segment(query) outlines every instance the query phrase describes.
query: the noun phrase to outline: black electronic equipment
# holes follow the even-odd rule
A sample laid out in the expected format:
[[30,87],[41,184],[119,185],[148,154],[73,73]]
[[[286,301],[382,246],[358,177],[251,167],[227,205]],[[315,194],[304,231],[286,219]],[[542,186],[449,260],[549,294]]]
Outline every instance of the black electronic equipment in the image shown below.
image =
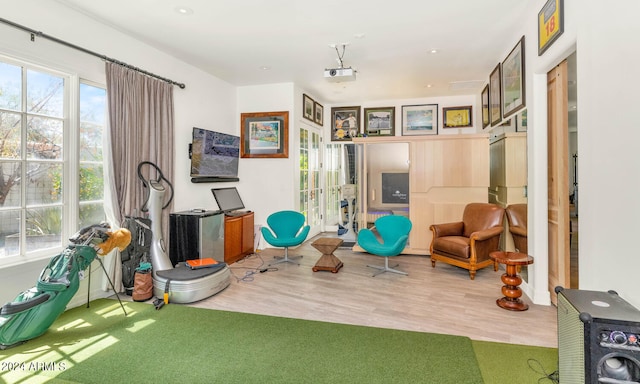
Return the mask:
[[640,311],[621,298],[615,291],[602,292],[567,289],[556,287],[558,302],[558,333],[559,379],[561,384],[631,383],[640,383]]
[[219,209],[225,213],[229,213],[235,211],[244,209],[245,207],[236,188],[234,187],[230,187],[226,188],[215,188],[211,190],[218,205]]
[[238,181],[238,176],[240,145],[240,137],[236,136],[194,127],[192,133],[192,142],[189,147],[189,152],[191,163],[190,171],[191,181],[195,183],[221,181]]
[[197,259],[212,258],[220,261],[224,260],[224,225],[223,221],[224,215],[218,211],[189,210],[170,214],[169,219],[170,228],[169,256],[173,266],[191,259]]

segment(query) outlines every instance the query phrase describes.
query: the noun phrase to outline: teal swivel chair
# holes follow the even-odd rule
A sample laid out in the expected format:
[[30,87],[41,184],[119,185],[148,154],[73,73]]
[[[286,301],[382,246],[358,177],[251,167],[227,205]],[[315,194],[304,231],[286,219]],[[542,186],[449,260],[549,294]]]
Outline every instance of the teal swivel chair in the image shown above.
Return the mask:
[[385,272],[391,272],[405,275],[409,274],[395,269],[398,265],[389,268],[389,258],[400,254],[406,245],[412,226],[411,220],[403,216],[389,215],[378,218],[374,224],[375,231],[381,236],[382,244],[376,235],[372,230],[364,228],[359,231],[357,241],[359,246],[369,253],[384,257],[385,261],[385,266],[366,265],[369,267],[380,270],[373,275],[374,277]]
[[[288,262],[300,265],[288,257],[288,248],[302,244],[306,240],[311,226],[305,224],[305,219],[304,215],[296,211],[280,211],[272,214],[267,218],[268,227],[262,227],[261,232],[264,239],[270,245],[284,248],[284,257],[269,265]],[[303,256],[295,256],[297,258]]]

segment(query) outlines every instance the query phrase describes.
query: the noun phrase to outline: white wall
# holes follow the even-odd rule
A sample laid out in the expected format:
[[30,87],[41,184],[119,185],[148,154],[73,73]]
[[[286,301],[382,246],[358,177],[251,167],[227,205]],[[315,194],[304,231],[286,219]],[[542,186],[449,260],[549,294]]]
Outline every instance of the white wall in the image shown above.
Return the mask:
[[[537,260],[532,269],[533,280],[527,292],[538,304],[549,300],[546,282],[547,264],[546,185],[546,72],[577,48],[580,200],[579,211],[580,285],[581,289],[614,290],[636,307],[640,307],[640,258],[632,241],[639,231],[640,202],[640,182],[637,176],[640,160],[637,151],[639,132],[635,114],[640,101],[635,85],[640,74],[638,46],[640,29],[635,16],[640,13],[640,3],[635,0],[618,0],[604,5],[597,0],[565,0],[565,32],[543,56],[537,57],[537,14],[546,0],[535,0],[531,5],[521,33],[504,37],[504,53],[495,63],[505,58],[522,34],[526,34],[526,96],[529,122],[528,137],[531,252]],[[213,186],[190,184],[186,148],[193,125],[239,135],[239,116],[241,112],[289,110],[298,123],[301,100],[301,91],[291,84],[236,88],[189,65],[59,6],[54,2],[31,0],[14,1],[0,0],[2,17],[187,84],[186,90],[176,89],[176,210],[198,207],[213,209],[215,205],[208,190]],[[241,159],[239,187],[248,209],[256,210],[256,223],[262,223],[270,211],[294,208],[296,199],[291,181],[297,169],[292,151],[298,137],[290,131],[288,159]],[[103,82],[103,62],[38,38],[33,44],[27,35],[0,24],[0,52],[13,54],[66,68],[81,69],[84,77]],[[22,290],[31,287],[47,260],[0,270],[0,302],[9,301]],[[445,106],[439,97],[421,100],[401,100],[372,103],[357,101],[349,104],[367,107],[395,105],[398,117],[401,105],[435,103]],[[456,100],[448,106],[474,104],[474,130],[481,131],[477,106],[478,97]],[[325,132],[329,131],[330,104],[325,106]]]
[[[536,259],[534,266],[534,286],[530,288],[535,301],[544,302],[547,289],[547,244],[546,73],[577,49],[578,100],[579,206],[579,279],[580,289],[603,291],[614,290],[633,305],[640,308],[640,259],[631,239],[638,234],[640,211],[640,182],[637,176],[640,160],[637,151],[639,137],[635,115],[640,98],[634,87],[640,71],[637,65],[640,55],[634,48],[640,43],[640,27],[635,19],[640,10],[640,3],[634,0],[623,0],[607,3],[605,7],[597,0],[564,0],[565,32],[542,56],[537,56],[537,14],[546,0],[536,0],[531,6],[529,17],[523,25],[523,34],[526,34],[527,100],[529,123],[528,136],[530,233],[532,240],[530,252]],[[513,45],[520,36],[512,36]]]
[[296,175],[297,166],[295,162],[298,157],[296,150],[298,137],[296,126],[295,101],[296,91],[293,83],[267,85],[238,87],[237,95],[236,125],[240,128],[240,117],[242,113],[289,111],[288,158],[243,158],[240,162],[240,183],[238,189],[247,209],[254,211],[254,224],[266,225],[266,219],[271,213],[282,210],[292,210],[296,207],[295,203],[298,199],[294,192],[294,179]]
[[[638,174],[640,163],[638,148],[640,137],[637,114],[640,98],[636,88],[640,74],[640,52],[636,49],[640,44],[640,25],[637,21],[637,16],[640,12],[640,2],[633,0],[620,0],[602,5],[601,1],[589,0],[585,6],[582,1],[572,0],[580,21],[577,38],[578,112],[579,190],[580,196],[579,213],[580,285],[581,289],[604,290],[614,290],[636,307],[640,309],[640,260],[638,248],[634,241],[640,230],[640,178]],[[598,28],[604,22],[607,28]]]
[[[215,208],[215,203],[207,185],[190,184],[187,146],[191,139],[191,130],[194,125],[227,133],[238,134],[236,88],[176,58],[169,56],[79,14],[68,10],[52,1],[46,2],[46,7],[38,0],[24,0],[19,2],[2,0],[0,4],[3,18],[130,64],[160,75],[186,84],[186,89],[174,88],[175,103],[176,153],[167,155],[176,157],[176,173],[174,183],[176,196],[174,207],[178,210],[196,207]],[[37,37],[35,42],[31,42],[29,34],[0,23],[0,54],[8,55],[73,73],[79,73],[83,78],[105,84],[104,62],[97,58]],[[13,267],[0,269],[0,303],[12,301],[17,294],[34,286],[40,273],[49,259],[23,263]],[[99,287],[101,279],[96,277],[103,275],[98,265],[94,263],[91,292],[91,297],[95,298],[106,295]],[[79,305],[86,301],[86,279],[70,306]]]

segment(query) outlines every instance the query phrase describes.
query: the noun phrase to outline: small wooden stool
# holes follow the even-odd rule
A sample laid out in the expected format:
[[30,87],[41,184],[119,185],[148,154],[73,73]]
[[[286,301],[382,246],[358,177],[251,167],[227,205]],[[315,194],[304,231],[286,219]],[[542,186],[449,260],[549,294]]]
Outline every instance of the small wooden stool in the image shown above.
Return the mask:
[[321,238],[311,243],[312,246],[323,254],[312,269],[315,273],[320,270],[326,271],[330,271],[333,273],[337,273],[339,269],[344,265],[333,253],[343,242],[343,240],[338,238]]
[[512,252],[496,251],[490,253],[490,258],[499,263],[506,265],[506,272],[501,277],[502,282],[505,284],[502,288],[502,292],[505,297],[496,300],[496,304],[500,307],[508,310],[517,311],[524,311],[528,309],[528,305],[521,300],[522,290],[518,287],[522,283],[522,279],[517,273],[517,266],[531,265],[535,259],[531,256],[517,252]]

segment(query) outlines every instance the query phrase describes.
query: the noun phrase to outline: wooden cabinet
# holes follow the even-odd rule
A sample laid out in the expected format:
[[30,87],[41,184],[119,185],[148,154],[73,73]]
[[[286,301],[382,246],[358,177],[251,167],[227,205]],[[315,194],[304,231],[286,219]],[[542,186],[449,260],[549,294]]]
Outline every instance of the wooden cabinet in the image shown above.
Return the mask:
[[[392,137],[354,138],[353,143],[363,145],[363,164],[358,186],[360,192],[361,212],[368,213],[368,198],[361,194],[369,192],[369,180],[372,176],[368,167],[368,146],[382,143],[401,142],[409,144],[409,217],[413,225],[408,244],[402,253],[428,255],[432,236],[429,226],[435,223],[443,223],[461,220],[465,206],[471,202],[487,202],[489,182],[489,136],[485,134],[471,134],[469,135],[443,135],[420,137]],[[359,227],[364,227],[366,215],[360,214],[359,219]]]
[[[526,191],[527,181],[527,139],[526,132],[508,132],[496,136],[492,138],[490,146],[490,181],[489,194],[488,198],[490,203],[494,203],[506,208],[509,204],[527,203]],[[508,223],[505,217],[505,231],[501,239],[501,249],[507,251],[514,251],[515,249],[512,237],[508,229]]]
[[234,216],[225,215],[224,224],[224,261],[229,264],[233,263],[254,252],[254,212],[249,212],[242,215]]
[[527,183],[527,140],[525,131],[516,133],[505,133],[492,138],[490,146],[490,177],[489,202],[498,204],[504,207],[510,204],[521,203],[527,203],[525,191]]

